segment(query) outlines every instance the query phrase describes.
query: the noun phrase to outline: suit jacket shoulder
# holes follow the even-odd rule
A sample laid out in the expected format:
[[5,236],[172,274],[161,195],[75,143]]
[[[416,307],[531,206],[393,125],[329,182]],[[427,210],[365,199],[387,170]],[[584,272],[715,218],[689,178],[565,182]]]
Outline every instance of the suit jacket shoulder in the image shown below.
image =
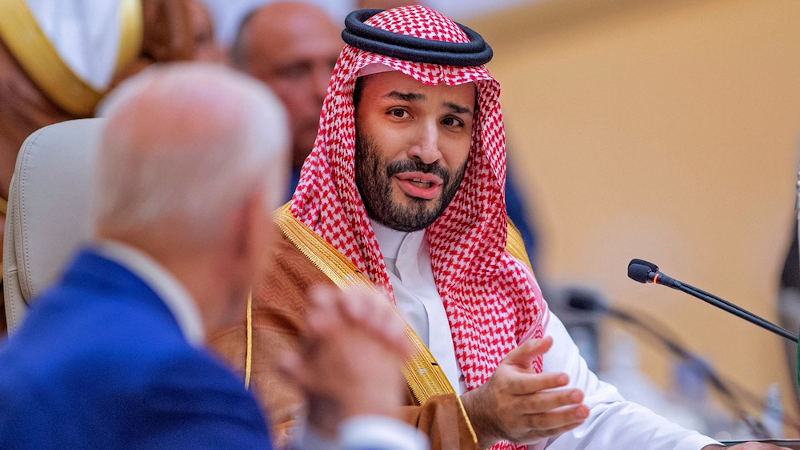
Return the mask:
[[52,448],[68,442],[72,448],[215,448],[248,447],[268,448],[269,444],[263,417],[254,400],[232,373],[207,351],[193,347],[186,341],[170,311],[152,289],[125,268],[90,251],[85,251],[75,259],[59,282],[36,301],[21,328],[0,352],[0,432],[4,437],[0,448]]

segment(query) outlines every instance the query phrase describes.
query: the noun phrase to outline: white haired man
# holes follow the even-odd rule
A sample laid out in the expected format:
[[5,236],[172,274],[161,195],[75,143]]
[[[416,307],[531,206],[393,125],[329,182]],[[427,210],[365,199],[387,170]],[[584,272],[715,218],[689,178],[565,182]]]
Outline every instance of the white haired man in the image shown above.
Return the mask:
[[231,65],[265,83],[280,98],[287,110],[292,137],[291,168],[287,200],[291,196],[297,184],[301,166],[313,147],[323,101],[333,68],[343,44],[337,27],[319,6],[300,1],[278,1],[265,4],[247,15],[240,25],[231,53]]
[[[65,444],[80,449],[271,448],[262,412],[244,384],[204,347],[205,335],[232,323],[244,313],[251,284],[266,269],[273,231],[271,215],[282,194],[287,162],[288,134],[284,110],[275,96],[256,81],[219,66],[197,64],[150,69],[126,82],[103,104],[104,122],[97,163],[93,242],[78,252],[60,280],[35,302],[18,332],[0,349],[0,448],[29,449],[55,448]],[[404,446],[380,445],[363,425],[393,421],[363,415],[392,415],[391,406],[400,404],[399,376],[392,369],[403,353],[400,327],[393,324],[390,311],[374,295],[356,292],[345,294],[321,290],[312,297],[320,315],[300,358],[288,357],[285,369],[316,402],[332,406],[330,415],[309,416],[309,427],[336,432],[342,424],[344,448],[418,448],[425,443],[410,429],[399,429],[412,434]],[[366,353],[384,366],[366,374],[347,372],[342,364],[323,364],[331,354],[356,358]],[[353,385],[355,376],[365,390],[353,398],[341,398],[339,383]],[[363,343],[359,348],[341,347],[342,335]],[[363,399],[383,392],[380,410]]]

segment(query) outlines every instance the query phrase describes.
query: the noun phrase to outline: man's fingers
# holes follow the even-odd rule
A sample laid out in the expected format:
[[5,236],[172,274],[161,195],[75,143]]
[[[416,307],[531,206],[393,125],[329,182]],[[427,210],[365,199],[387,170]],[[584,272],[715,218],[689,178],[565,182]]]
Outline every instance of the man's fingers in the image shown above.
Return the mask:
[[567,406],[579,405],[584,399],[583,393],[577,389],[569,389],[556,391],[542,392],[521,399],[517,407],[520,412],[524,414],[532,414],[543,413]]
[[306,376],[302,360],[298,354],[294,352],[288,351],[281,355],[277,362],[277,371],[284,379],[302,388],[306,387],[304,383],[306,380]]
[[339,305],[341,311],[346,318],[363,326],[379,331],[385,322],[386,313],[389,313],[388,300],[385,296],[364,289],[356,288],[350,288],[343,291]]
[[340,321],[340,316],[337,311],[336,302],[336,296],[339,295],[338,289],[322,285],[311,287],[308,294],[310,301],[308,310],[307,323],[309,330],[309,334],[313,336],[320,336],[326,334],[334,325]]
[[507,354],[501,363],[511,365],[526,370],[530,368],[533,361],[536,357],[543,355],[549,350],[552,345],[553,341],[552,337],[548,336],[541,339],[530,339]]
[[383,297],[373,292],[358,288],[348,288],[344,290],[329,286],[315,286],[308,292],[311,300],[311,307],[308,315],[322,315],[334,317],[338,320],[363,327],[381,329],[380,314],[386,308],[388,301]]
[[516,432],[512,433],[508,436],[512,441],[522,443],[531,443],[541,439],[558,435],[575,428],[583,423],[588,416],[589,410],[587,406],[581,404],[543,413],[526,415],[522,417],[524,423],[519,423]]
[[409,356],[410,351],[409,346],[405,337],[405,327],[403,322],[391,307],[388,300],[384,295],[371,292],[361,291],[359,295],[363,302],[370,305],[362,310],[368,316],[362,318],[362,322],[371,329],[376,336],[380,339],[391,349],[401,357]]
[[531,374],[526,373],[522,374],[510,374],[505,381],[507,387],[505,390],[507,394],[517,396],[529,396],[544,390],[559,388],[567,385],[569,381],[569,377],[564,373],[549,373]]
[[356,288],[341,290],[335,287],[320,285],[312,287],[309,291],[310,304],[307,319],[309,339],[307,345],[320,341],[328,341],[337,337],[344,340],[359,339],[366,339],[380,344],[384,349],[398,358],[405,358],[411,353],[405,337],[405,329],[402,322],[392,310],[386,297],[373,291]]
[[567,407],[557,410],[544,413],[534,414],[526,416],[527,424],[530,428],[540,430],[556,430],[565,427],[573,427],[582,423],[587,418],[589,411],[587,406],[581,404]]
[[334,287],[325,285],[315,285],[310,288],[308,293],[310,300],[311,309],[316,309],[329,310],[333,308],[333,299],[337,293],[338,289]]
[[580,419],[569,423],[562,424],[553,428],[545,429],[532,429],[530,433],[519,437],[515,441],[523,443],[529,443],[537,441],[541,439],[560,435],[581,425],[585,419]]
[[339,311],[346,320],[356,323],[362,324],[369,321],[371,316],[371,311],[373,310],[375,301],[364,289],[354,288],[350,288],[340,292],[337,304]]
[[405,338],[405,330],[402,322],[392,310],[388,300],[384,295],[363,289],[356,289],[344,290],[338,299],[338,307],[345,320],[353,326],[358,327],[368,332],[401,357],[408,356],[409,350]]

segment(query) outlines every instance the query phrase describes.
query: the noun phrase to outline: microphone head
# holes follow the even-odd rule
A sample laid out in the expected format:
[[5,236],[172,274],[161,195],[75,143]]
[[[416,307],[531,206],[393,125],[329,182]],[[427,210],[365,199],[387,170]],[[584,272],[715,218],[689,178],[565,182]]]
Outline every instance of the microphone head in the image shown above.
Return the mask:
[[632,261],[628,268],[628,277],[638,282],[642,283],[646,283],[652,281],[649,274],[653,272],[648,266],[640,264],[635,263]]
[[632,259],[629,264],[629,266],[635,264],[642,265],[648,267],[651,272],[658,272],[659,270],[658,266],[654,264],[644,260],[640,259]]

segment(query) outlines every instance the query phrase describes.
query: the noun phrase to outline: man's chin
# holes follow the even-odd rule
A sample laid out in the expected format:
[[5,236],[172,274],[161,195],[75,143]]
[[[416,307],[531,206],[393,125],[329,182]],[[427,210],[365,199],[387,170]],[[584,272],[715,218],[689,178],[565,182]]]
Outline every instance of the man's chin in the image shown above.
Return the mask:
[[[438,199],[431,200],[414,198],[407,198],[403,203],[395,202],[392,215],[394,223],[404,228],[413,228],[415,230],[422,229],[430,225],[421,223],[417,224],[408,223],[409,219],[414,218],[418,219],[420,222],[435,221],[434,217],[431,221],[431,216],[438,212],[439,206]],[[403,231],[414,231],[406,229]]]
[[400,201],[395,201],[395,206],[399,206],[399,209],[403,210],[403,214],[406,215],[410,214],[415,215],[423,211],[430,213],[436,210],[440,202],[439,196],[432,199],[421,198],[412,196],[404,193]]

